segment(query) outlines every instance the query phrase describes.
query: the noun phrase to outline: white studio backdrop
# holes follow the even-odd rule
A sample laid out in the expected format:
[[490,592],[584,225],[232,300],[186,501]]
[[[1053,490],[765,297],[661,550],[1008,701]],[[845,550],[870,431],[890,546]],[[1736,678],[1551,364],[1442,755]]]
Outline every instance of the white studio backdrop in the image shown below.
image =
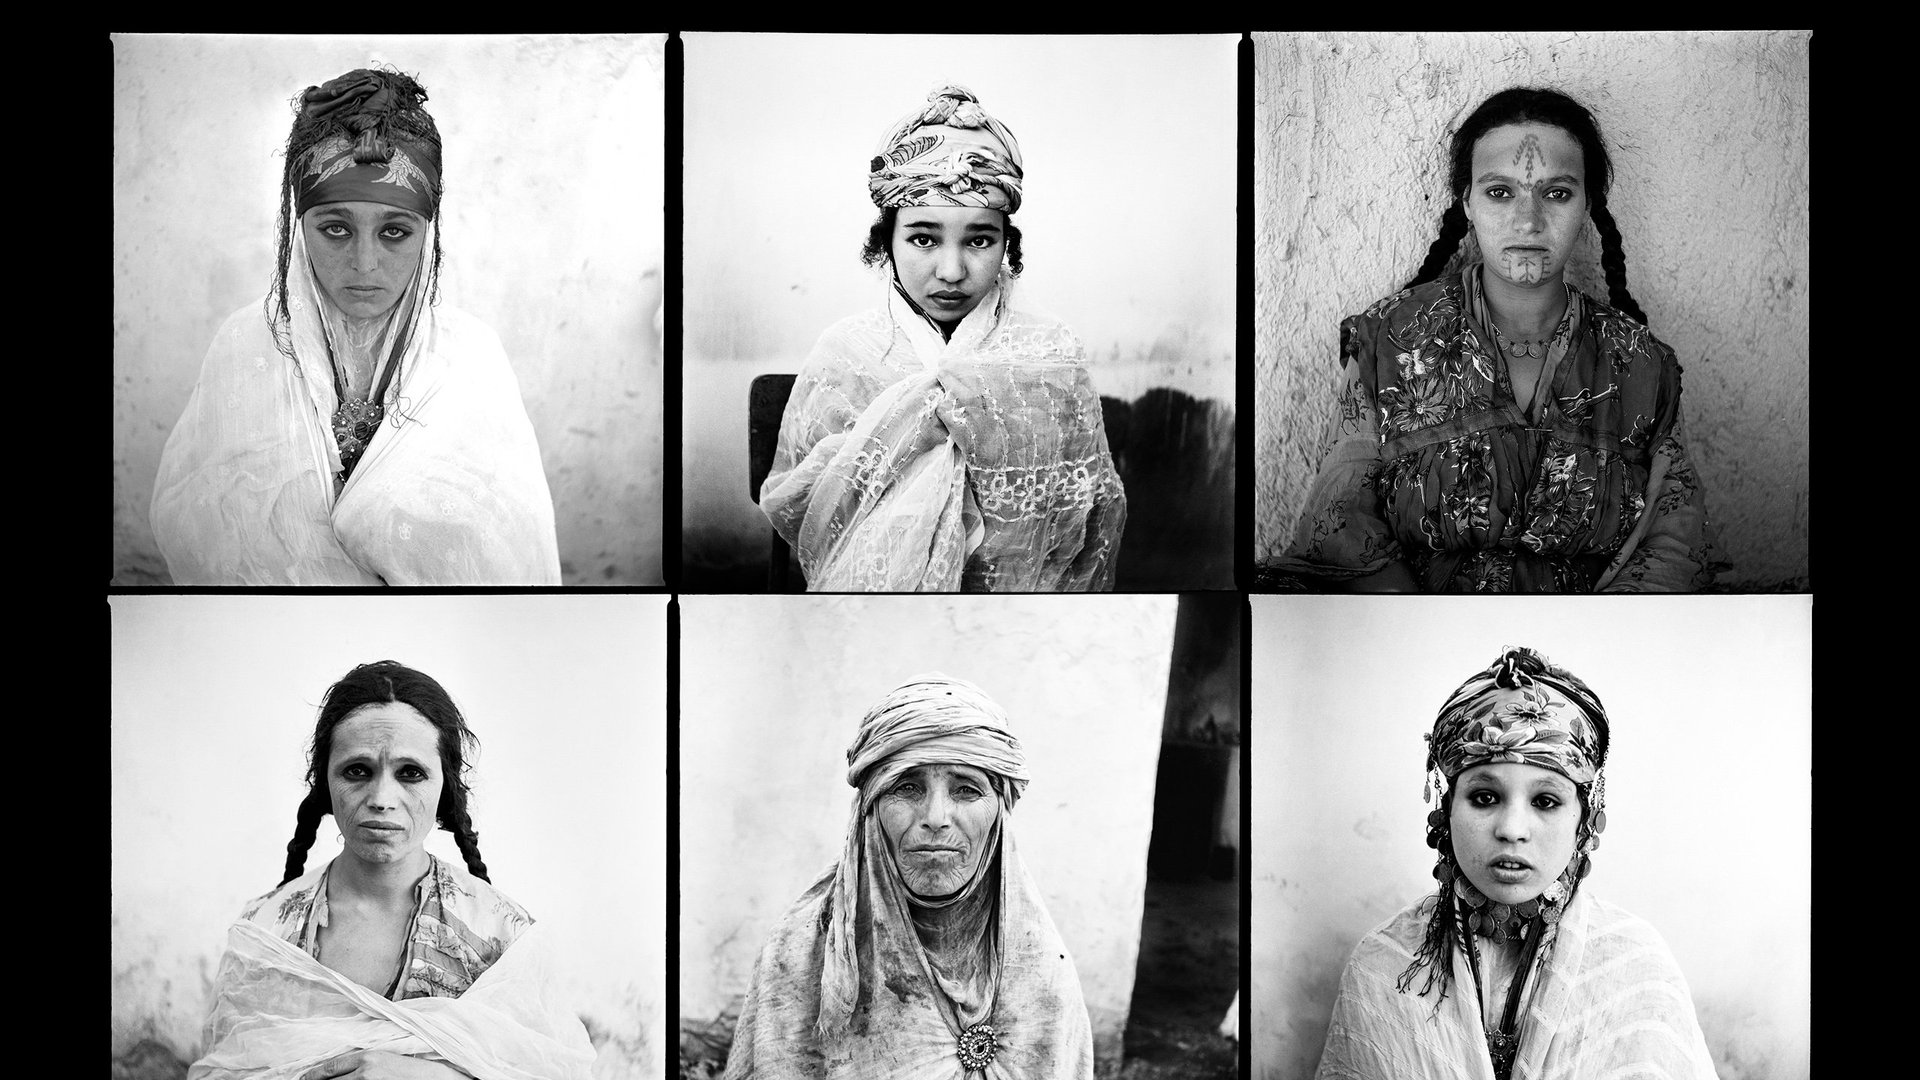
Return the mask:
[[[247,901],[276,887],[304,788],[305,753],[325,690],[356,664],[390,658],[429,674],[447,689],[481,742],[471,769],[471,812],[493,883],[551,930],[565,984],[597,1047],[596,1077],[659,1077],[665,1066],[666,597],[629,595],[304,596],[112,596],[112,882],[113,1038],[116,1058],[145,1038],[188,1060],[195,1056],[226,931]],[[337,854],[337,827],[328,816],[308,857],[308,868]],[[435,831],[428,850],[462,865],[450,833]]]
[[430,96],[425,105],[444,139],[441,303],[470,313],[497,331],[519,381],[554,499],[564,581],[568,584],[647,584],[661,582],[663,443],[661,312],[664,221],[664,34],[344,36],[114,35],[114,574],[120,584],[166,583],[166,571],[146,521],[159,454],[187,400],[215,331],[230,314],[265,298],[275,265],[283,153],[299,92],[357,68],[383,65],[417,76]]
[[1030,761],[1031,784],[1012,815],[1020,850],[1074,959],[1101,1052],[1117,1058],[1137,963],[1154,795],[1177,601],[1173,596],[901,597],[683,597],[681,603],[680,838],[680,1011],[690,1020],[711,1020],[749,987],[753,966],[774,923],[841,854],[854,789],[845,782],[846,753],[868,708],[910,677],[933,670],[975,682],[1004,707]]
[[962,84],[1011,129],[1025,157],[1024,203],[1012,219],[1023,231],[1026,269],[1014,287],[1016,304],[1064,319],[1088,349],[1094,386],[1101,394],[1129,401],[1157,386],[1232,405],[1235,395],[1238,109],[1237,36],[1046,36],[694,34],[685,34],[684,279],[684,506],[689,560],[759,552],[768,527],[747,494],[746,405],[750,379],[762,373],[795,372],[827,326],[885,302],[886,278],[861,263],[860,251],[877,213],[866,187],[867,165],[882,134],[942,84]]
[[1586,681],[1604,702],[1611,725],[1606,832],[1585,887],[1651,923],[1669,944],[1687,980],[1721,1080],[1802,1080],[1809,1070],[1811,831],[1811,600],[1806,596],[1713,596],[1688,597],[1253,597],[1252,882],[1253,1075],[1264,1080],[1310,1077],[1318,1059],[1345,958],[1360,937],[1435,887],[1425,833],[1423,736],[1451,691],[1512,645],[1529,645]]

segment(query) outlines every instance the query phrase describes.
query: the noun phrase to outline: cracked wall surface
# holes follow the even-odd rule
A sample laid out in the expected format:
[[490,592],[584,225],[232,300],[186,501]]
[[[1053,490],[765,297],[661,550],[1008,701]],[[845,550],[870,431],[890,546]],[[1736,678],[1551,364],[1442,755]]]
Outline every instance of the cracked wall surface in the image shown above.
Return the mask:
[[[1809,32],[1729,33],[1255,34],[1255,554],[1262,558],[1286,547],[1314,476],[1335,399],[1339,321],[1402,287],[1420,266],[1447,202],[1445,144],[1449,132],[1488,94],[1513,85],[1550,85],[1592,109],[1612,147],[1616,175],[1609,203],[1622,232],[1630,289],[1685,370],[1685,412],[1693,451],[1725,557],[1734,564],[1720,584],[1753,589],[1807,585],[1809,493],[1810,217]],[[1568,275],[1576,287],[1605,298],[1591,224]]]

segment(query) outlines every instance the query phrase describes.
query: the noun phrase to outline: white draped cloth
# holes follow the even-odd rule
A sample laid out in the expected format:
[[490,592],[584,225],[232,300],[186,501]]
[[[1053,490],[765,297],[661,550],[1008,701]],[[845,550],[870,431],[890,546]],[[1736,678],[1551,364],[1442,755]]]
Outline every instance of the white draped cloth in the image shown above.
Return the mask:
[[826,591],[1079,591],[1112,589],[1126,510],[1125,494],[1109,453],[1098,394],[1091,383],[1083,347],[1069,328],[1055,320],[1012,309],[1005,289],[997,285],[947,338],[891,286],[886,306],[844,319],[825,331],[800,370],[786,408],[772,469],[760,491],[760,505],[778,532],[795,548],[811,589]]
[[480,321],[451,307],[422,307],[418,325],[388,392],[384,419],[343,488],[334,480],[342,464],[330,423],[338,402],[315,286],[297,230],[289,274],[289,329],[296,360],[279,353],[260,303],[229,316],[208,350],[198,382],[162,453],[151,508],[151,525],[176,585],[556,585],[560,579],[553,506],[539,451],[511,366],[496,334]]
[[222,959],[204,1041],[208,1051],[192,1068],[187,1080],[292,1080],[322,1061],[353,1050],[379,1050],[451,1064],[482,1080],[588,1080],[595,1055],[579,1018],[559,1005],[540,927],[530,928],[458,998],[422,997],[394,1002],[336,972],[264,928],[243,920],[230,928],[227,953]]
[[[1573,897],[1543,958],[1532,972],[1518,1023],[1519,1046],[1512,1080],[1715,1080],[1717,1073],[1698,1023],[1688,986],[1666,944],[1649,924],[1581,889]],[[1433,897],[1406,909],[1359,941],[1344,971],[1316,1080],[1492,1080],[1494,1076],[1476,980],[1461,949],[1452,950],[1452,985],[1436,1010],[1439,986],[1422,996],[1426,973],[1422,971],[1405,994],[1395,986],[1424,939]]]

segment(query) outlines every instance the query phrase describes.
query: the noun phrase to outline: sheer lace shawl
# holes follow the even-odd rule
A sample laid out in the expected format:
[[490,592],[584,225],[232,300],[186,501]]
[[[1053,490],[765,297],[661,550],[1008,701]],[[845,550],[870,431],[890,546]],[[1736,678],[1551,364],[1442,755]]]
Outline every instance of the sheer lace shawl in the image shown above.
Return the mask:
[[[1519,1022],[1520,1043],[1513,1080],[1580,1080],[1592,1077],[1625,1076],[1682,1080],[1714,1080],[1717,1074],[1698,1023],[1688,986],[1665,943],[1649,924],[1591,895],[1591,888],[1577,891],[1546,959],[1535,973]],[[1316,1080],[1494,1080],[1476,984],[1462,951],[1453,950],[1453,988],[1436,1010],[1436,994],[1400,993],[1395,985],[1423,940],[1432,897],[1406,909],[1362,939],[1345,966]]]
[[292,1080],[322,1060],[357,1049],[371,1049],[451,1063],[473,1075],[498,1080],[588,1080],[595,1054],[579,1017],[560,1005],[541,928],[530,928],[459,997],[423,997],[393,1002],[328,968],[263,927],[243,920],[232,926],[216,980],[213,1005],[204,1032],[205,1055],[189,1071],[190,1080]]
[[[849,846],[859,874],[842,876],[840,863],[827,871],[781,918],[759,958],[734,1036],[725,1075],[729,1080],[811,1078],[842,1080],[957,1080],[965,1076],[1002,1080],[1092,1080],[1092,1043],[1090,1023],[1073,963],[1015,846],[1010,817],[1001,832],[996,963],[991,994],[955,1009],[917,936],[905,896],[876,820],[864,814]],[[838,916],[834,906],[849,894],[854,907],[859,994],[846,1029],[823,1034],[819,1024],[829,928]],[[955,1049],[961,1024],[989,1020],[1000,1033],[1000,1050],[984,1072],[963,1073]]]
[[1078,339],[1060,322],[1010,309],[1004,289],[987,298],[956,328],[949,342],[891,289],[887,305],[840,321],[824,333],[802,367],[787,405],[771,472],[761,490],[761,509],[797,552],[812,589],[842,591],[1077,591],[1111,589],[1125,517],[1125,495],[1107,445],[1100,404]]
[[210,347],[194,390],[162,453],[149,518],[175,584],[260,585],[559,584],[559,564],[552,501],[531,424],[498,335],[478,320],[446,306],[427,309],[389,392],[386,416],[344,488],[335,492],[340,460],[329,422],[338,401],[312,292],[293,287],[290,297],[290,329],[297,361],[280,354],[258,303],[229,316]]

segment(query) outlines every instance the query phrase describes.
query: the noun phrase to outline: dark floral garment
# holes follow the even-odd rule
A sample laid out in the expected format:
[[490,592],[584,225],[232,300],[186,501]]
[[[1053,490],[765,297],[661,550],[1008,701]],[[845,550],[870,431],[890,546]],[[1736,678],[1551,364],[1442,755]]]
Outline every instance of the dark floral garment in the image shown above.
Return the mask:
[[1280,572],[1325,582],[1354,579],[1404,560],[1425,592],[1692,591],[1711,582],[1715,566],[1702,494],[1680,430],[1681,369],[1673,353],[1638,322],[1571,289],[1567,313],[1548,355],[1531,421],[1479,316],[1479,267],[1399,293],[1342,322],[1343,390],[1322,465],[1288,551],[1275,565]]

